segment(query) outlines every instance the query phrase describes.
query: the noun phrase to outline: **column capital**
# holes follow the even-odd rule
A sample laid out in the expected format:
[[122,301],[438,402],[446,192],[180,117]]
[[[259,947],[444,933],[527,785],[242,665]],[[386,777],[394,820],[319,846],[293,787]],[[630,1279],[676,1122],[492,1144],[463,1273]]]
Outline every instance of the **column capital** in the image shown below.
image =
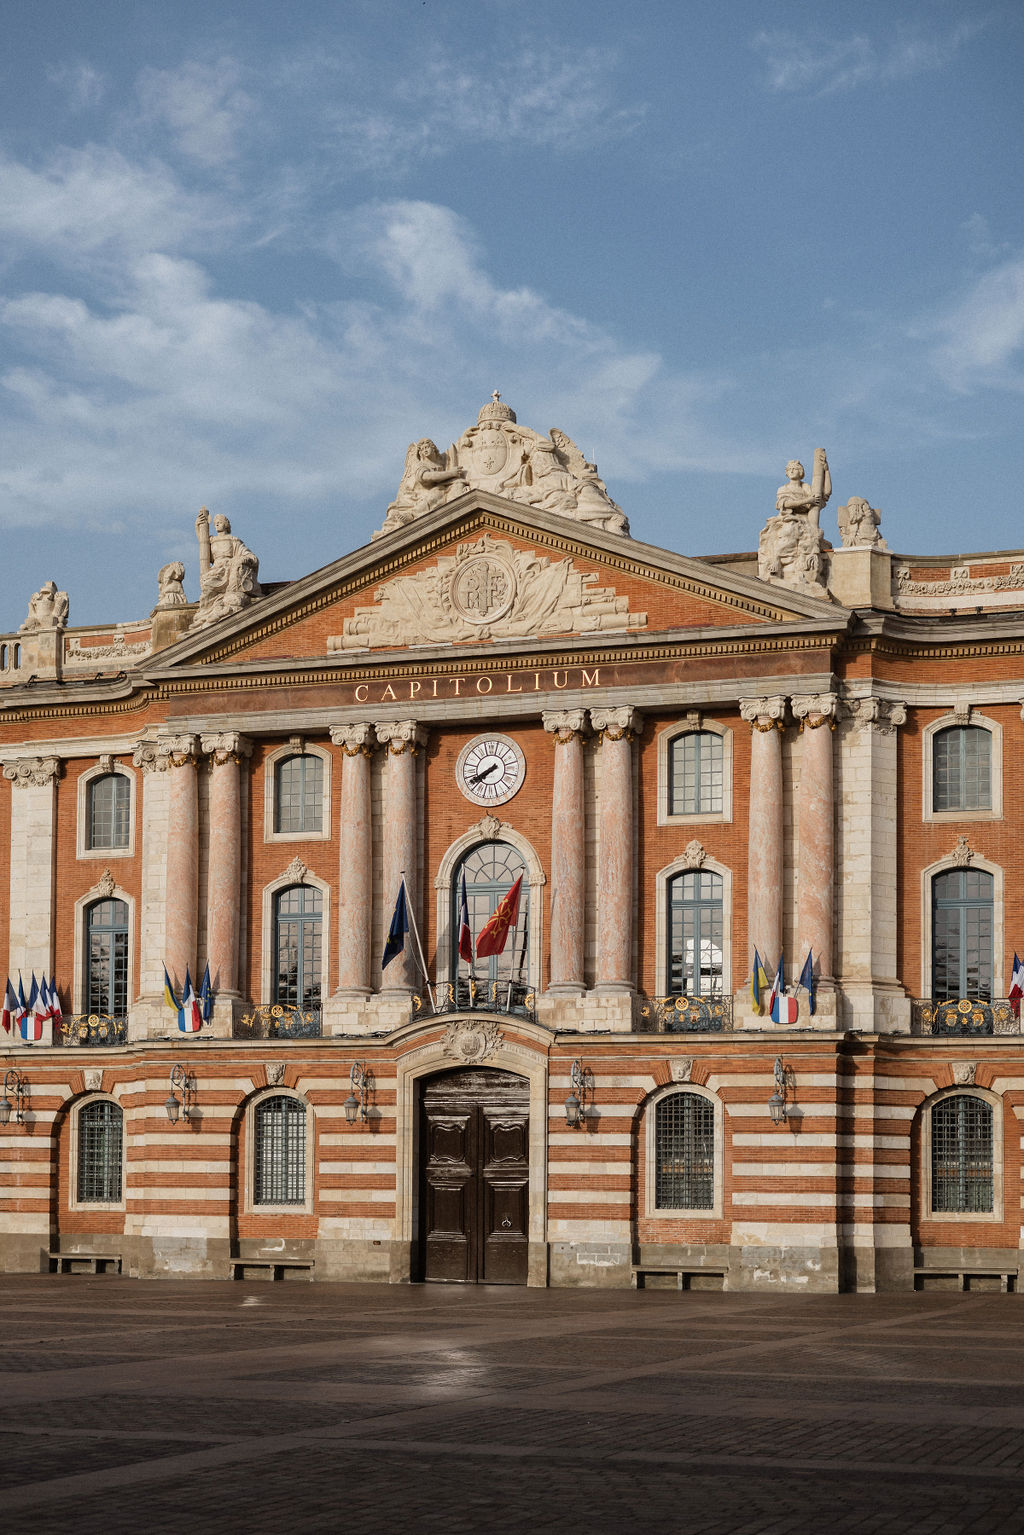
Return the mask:
[[388,753],[397,756],[409,752],[413,755],[417,755],[419,748],[427,741],[427,729],[414,720],[380,722],[375,727],[377,740],[383,745]]
[[351,757],[361,755],[370,756],[378,743],[378,739],[373,725],[369,723],[329,725],[329,733],[332,744],[342,748],[345,756]]
[[15,787],[43,787],[56,781],[60,777],[61,762],[57,756],[13,758],[5,762],[3,768],[3,776],[13,783]]
[[643,716],[640,711],[630,706],[615,708],[602,708],[590,711],[590,721],[593,730],[604,740],[613,741],[624,739],[632,741],[642,728]]
[[582,709],[542,713],[543,728],[548,732],[555,734],[556,744],[567,744],[585,733],[586,727],[587,711]]
[[253,744],[251,739],[238,733],[229,733],[203,734],[200,738],[201,751],[211,758],[211,766],[219,766],[231,762],[238,763],[252,754]]
[[167,766],[178,767],[189,765],[196,766],[198,758],[197,737],[191,733],[159,735],[155,743],[156,749],[168,759]]
[[793,714],[800,722],[801,731],[805,728],[816,729],[826,724],[834,729],[839,695],[832,693],[810,695],[792,697],[790,701]]
[[869,697],[856,700],[850,700],[847,705],[856,724],[864,729],[872,730],[881,734],[891,734],[899,727],[905,724],[907,719],[907,704],[901,701],[892,701],[874,697]]
[[784,721],[786,702],[785,696],[776,696],[739,700],[739,707],[742,718],[752,725],[754,729],[763,732],[784,728]]

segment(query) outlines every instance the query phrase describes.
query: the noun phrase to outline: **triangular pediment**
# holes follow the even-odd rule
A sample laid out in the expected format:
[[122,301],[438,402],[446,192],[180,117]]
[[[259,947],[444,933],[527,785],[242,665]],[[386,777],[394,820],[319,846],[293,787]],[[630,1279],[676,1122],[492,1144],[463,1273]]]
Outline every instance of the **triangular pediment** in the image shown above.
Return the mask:
[[299,580],[266,594],[240,613],[188,634],[157,658],[159,669],[229,662],[252,663],[391,651],[426,645],[482,645],[606,633],[609,637],[756,626],[835,624],[842,611],[832,603],[742,574],[730,567],[689,558],[537,508],[527,508],[481,491],[473,491]]

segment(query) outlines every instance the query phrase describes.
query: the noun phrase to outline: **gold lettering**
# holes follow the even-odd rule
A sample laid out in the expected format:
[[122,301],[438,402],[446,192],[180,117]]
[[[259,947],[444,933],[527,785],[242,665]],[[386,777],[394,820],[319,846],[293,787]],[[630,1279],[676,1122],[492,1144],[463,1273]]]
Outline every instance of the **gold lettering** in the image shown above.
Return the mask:
[[433,682],[433,688],[432,697],[437,698],[438,679],[434,677]]
[[414,699],[422,690],[422,684],[419,682],[414,680],[409,683],[410,694],[409,692],[410,699]]
[[466,679],[458,678],[453,678],[452,680],[455,690],[454,696],[458,697],[461,696],[460,690],[462,682]]
[[540,676],[539,672],[535,672],[535,686],[534,691],[540,691]]
[[588,673],[585,669],[581,668],[582,681],[581,685],[585,687],[590,686],[599,686],[599,668],[595,668],[593,674]]
[[[567,687],[568,677],[567,671],[560,673],[556,670],[553,673],[553,684],[556,689]],[[558,679],[560,674],[563,679],[560,683]]]
[[388,699],[397,701],[397,696],[392,685],[388,684],[385,688],[380,701],[387,701]]
[[362,702],[366,701],[368,696],[368,684],[360,684],[355,689],[355,702]]
[[491,678],[486,676],[478,679],[476,686],[477,692],[486,694],[492,692],[493,682]]
[[513,678],[512,674],[507,674],[507,693],[522,693],[522,687],[513,687],[512,684]]

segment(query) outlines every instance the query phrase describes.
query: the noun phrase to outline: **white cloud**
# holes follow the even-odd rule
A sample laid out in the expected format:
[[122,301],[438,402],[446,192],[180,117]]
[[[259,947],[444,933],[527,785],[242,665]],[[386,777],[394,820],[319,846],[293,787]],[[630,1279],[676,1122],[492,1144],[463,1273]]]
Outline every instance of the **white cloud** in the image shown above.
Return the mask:
[[963,298],[955,302],[935,324],[919,328],[918,335],[939,337],[931,358],[941,377],[953,388],[966,393],[981,388],[1024,389],[1024,259],[1018,258],[1006,261],[983,276]]
[[47,79],[65,94],[69,104],[74,111],[85,111],[93,109],[99,105],[107,90],[107,77],[87,61],[76,61],[47,69]]
[[874,83],[890,83],[946,67],[962,47],[978,35],[985,22],[976,20],[959,23],[945,34],[928,36],[902,29],[895,36],[878,42],[861,33],[841,38],[810,37],[777,31],[762,31],[753,38],[752,47],[764,57],[769,87],[775,91],[821,96]]
[[253,127],[257,110],[255,101],[239,84],[243,70],[236,60],[225,57],[212,64],[190,61],[172,70],[145,69],[139,76],[136,89],[143,119],[169,129],[179,151],[205,166],[216,166],[234,160],[240,152],[240,141]]

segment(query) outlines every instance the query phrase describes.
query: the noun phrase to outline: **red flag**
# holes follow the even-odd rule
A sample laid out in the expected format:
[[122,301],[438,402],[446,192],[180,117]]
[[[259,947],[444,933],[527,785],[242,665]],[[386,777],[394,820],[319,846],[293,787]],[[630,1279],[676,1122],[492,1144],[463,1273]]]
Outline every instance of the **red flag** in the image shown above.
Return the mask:
[[521,874],[501,901],[490,919],[481,931],[477,940],[476,951],[478,958],[503,953],[510,931],[514,930],[517,924],[519,903],[523,876]]
[[471,963],[473,956],[472,936],[469,922],[467,889],[464,869],[462,873],[459,914],[458,951],[461,958],[467,963]]

